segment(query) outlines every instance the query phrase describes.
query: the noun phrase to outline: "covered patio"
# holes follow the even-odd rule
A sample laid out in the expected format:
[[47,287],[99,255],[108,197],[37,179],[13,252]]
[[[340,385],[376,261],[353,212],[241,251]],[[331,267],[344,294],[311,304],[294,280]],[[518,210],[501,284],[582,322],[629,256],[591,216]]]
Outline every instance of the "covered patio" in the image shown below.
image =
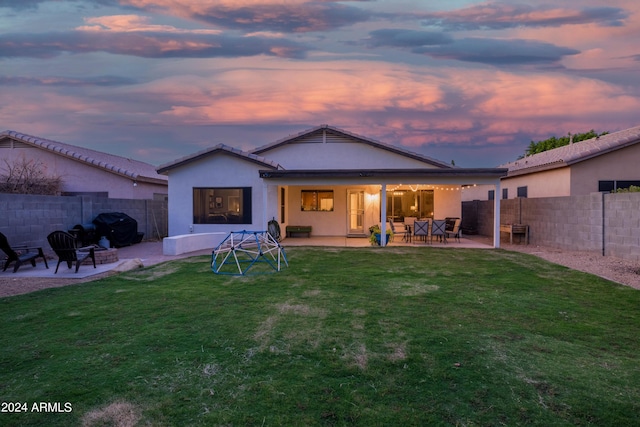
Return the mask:
[[[461,217],[461,191],[464,187],[476,185],[493,185],[496,194],[500,194],[500,178],[507,172],[503,169],[453,168],[445,169],[292,170],[260,170],[259,174],[264,184],[264,199],[268,201],[264,219],[265,223],[274,218],[278,218],[281,225],[309,226],[314,229],[310,239],[303,238],[285,239],[285,245],[303,245],[308,244],[332,246],[369,246],[369,226],[380,225],[383,237],[390,221],[397,225],[413,214],[407,208],[415,210],[415,218],[444,219],[448,217]],[[493,247],[499,248],[500,198],[495,198],[494,235]],[[399,236],[390,242],[381,241],[381,246],[387,245],[420,246],[426,243],[419,241],[403,242]],[[306,212],[304,197],[307,192],[319,200],[314,212]],[[443,246],[477,247],[477,243],[467,240],[453,243],[453,238],[450,243],[442,243]],[[430,205],[424,203],[424,195],[431,191]],[[407,194],[415,203],[407,203]],[[361,205],[354,204],[355,200],[361,200]],[[402,205],[398,216],[398,204]]]

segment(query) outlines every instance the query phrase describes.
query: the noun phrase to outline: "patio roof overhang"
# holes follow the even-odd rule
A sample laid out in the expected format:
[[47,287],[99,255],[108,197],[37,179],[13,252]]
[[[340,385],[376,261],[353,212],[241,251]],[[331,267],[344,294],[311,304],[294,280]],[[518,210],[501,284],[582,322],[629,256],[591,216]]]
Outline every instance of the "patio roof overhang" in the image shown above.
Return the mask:
[[359,169],[347,170],[343,169],[327,170],[259,170],[259,177],[266,180],[279,180],[288,184],[323,183],[346,184],[376,184],[389,183],[436,184],[455,184],[462,185],[485,184],[493,184],[508,173],[508,168],[455,168],[447,169],[424,168],[420,169]]

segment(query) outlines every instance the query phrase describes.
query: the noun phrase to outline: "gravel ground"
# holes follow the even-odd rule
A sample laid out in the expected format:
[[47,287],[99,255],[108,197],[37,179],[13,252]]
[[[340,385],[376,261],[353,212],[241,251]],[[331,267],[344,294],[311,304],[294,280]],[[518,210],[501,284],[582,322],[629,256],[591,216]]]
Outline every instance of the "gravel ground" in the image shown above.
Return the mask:
[[558,264],[577,270],[593,274],[615,282],[635,288],[640,290],[640,262],[626,260],[614,257],[598,255],[592,252],[576,251],[568,251],[551,248],[529,245],[513,245],[505,244],[501,248],[534,255],[551,262]]
[[[597,275],[612,281],[635,288],[640,290],[640,262],[623,260],[618,258],[601,256],[592,252],[568,251],[532,245],[507,244],[501,243],[502,249],[516,251],[531,254],[551,262],[577,270]],[[28,293],[47,288],[57,287],[93,281],[107,276],[113,273],[105,273],[92,276],[82,279],[12,278],[10,272],[0,273],[0,298],[15,295]],[[486,240],[485,243],[490,244],[490,239],[473,236],[474,240]]]

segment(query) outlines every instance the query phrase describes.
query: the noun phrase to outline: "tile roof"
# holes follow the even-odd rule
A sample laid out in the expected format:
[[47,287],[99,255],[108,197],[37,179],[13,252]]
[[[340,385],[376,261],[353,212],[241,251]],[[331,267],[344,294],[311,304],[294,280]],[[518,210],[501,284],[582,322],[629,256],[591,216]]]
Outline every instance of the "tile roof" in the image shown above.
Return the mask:
[[280,165],[261,156],[254,154],[223,144],[219,144],[215,146],[208,148],[187,156],[178,159],[169,163],[162,165],[157,168],[158,173],[164,173],[174,168],[187,164],[216,153],[223,153],[238,157],[273,169],[283,169]]
[[153,165],[143,162],[94,150],[86,148],[24,134],[9,130],[0,133],[0,139],[8,138],[64,156],[89,165],[100,168],[108,172],[127,177],[142,182],[146,182],[166,184],[168,178],[157,173]]
[[582,161],[639,143],[640,143],[640,126],[631,128],[598,137],[574,143],[522,158],[515,161],[499,166],[509,169],[509,176],[519,175],[551,169],[569,166]]
[[404,149],[400,147],[368,138],[348,131],[325,124],[307,130],[287,137],[266,145],[256,148],[250,152],[260,154],[283,145],[294,143],[298,140],[313,134],[326,130],[331,134],[349,137],[363,143],[420,161],[425,163],[443,168],[453,168],[454,166],[436,159]]

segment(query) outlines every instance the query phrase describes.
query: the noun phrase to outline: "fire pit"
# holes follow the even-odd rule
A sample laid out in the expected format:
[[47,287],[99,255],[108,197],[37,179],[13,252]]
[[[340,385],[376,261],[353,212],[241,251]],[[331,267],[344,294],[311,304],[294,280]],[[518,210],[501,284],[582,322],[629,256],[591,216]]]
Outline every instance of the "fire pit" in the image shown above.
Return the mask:
[[[118,252],[116,248],[104,248],[97,245],[93,245],[96,265],[101,264],[108,264],[116,262],[119,260],[118,256]],[[92,261],[91,258],[86,258],[82,263],[82,265],[92,265]],[[85,249],[83,248],[78,250]]]

